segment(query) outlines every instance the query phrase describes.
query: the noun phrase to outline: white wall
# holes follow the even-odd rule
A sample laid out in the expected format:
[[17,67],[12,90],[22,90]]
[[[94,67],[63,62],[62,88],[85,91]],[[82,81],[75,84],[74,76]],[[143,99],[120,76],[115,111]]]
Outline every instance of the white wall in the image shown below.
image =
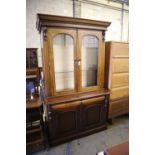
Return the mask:
[[26,42],[26,46],[27,48],[40,47],[40,39],[39,34],[36,28],[36,14],[39,13],[51,14],[56,15],[71,16],[73,15],[72,2],[73,1],[67,0],[27,0],[26,3],[26,38],[27,36]]
[[[118,3],[110,2],[107,0],[89,0],[89,4],[81,0],[78,1],[80,9],[76,9],[76,11],[81,11],[75,13],[82,17],[80,18],[85,18],[97,20],[109,21],[112,23],[111,24],[106,34],[106,40],[121,41],[128,41],[128,12],[124,11],[123,20],[123,25],[121,25],[121,20],[122,16],[121,9],[122,5]],[[26,43],[26,47],[29,48],[39,48],[40,50],[40,39],[39,34],[36,28],[36,14],[38,13],[42,13],[56,15],[69,16],[73,17],[73,1],[71,0],[27,0],[26,9],[26,37],[27,35]],[[39,59],[39,66],[41,66],[40,51],[38,55]],[[128,6],[124,6],[128,11]],[[122,39],[121,36],[121,30],[123,31],[122,34]]]

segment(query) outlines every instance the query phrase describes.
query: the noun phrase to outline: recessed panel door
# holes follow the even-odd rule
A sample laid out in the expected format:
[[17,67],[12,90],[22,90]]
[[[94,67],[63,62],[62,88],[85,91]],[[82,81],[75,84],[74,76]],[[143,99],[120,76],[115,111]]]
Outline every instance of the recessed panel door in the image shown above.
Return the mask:
[[73,134],[78,132],[79,131],[80,121],[80,102],[78,101],[74,102],[66,103],[59,105],[51,106],[51,111],[49,115],[49,123],[50,137],[54,139],[60,137],[65,137]]
[[85,100],[82,101],[82,127],[85,131],[85,129],[89,129],[99,126],[103,124],[105,124],[106,120],[107,107],[104,100],[106,98],[102,97],[98,97],[98,98],[89,99]]

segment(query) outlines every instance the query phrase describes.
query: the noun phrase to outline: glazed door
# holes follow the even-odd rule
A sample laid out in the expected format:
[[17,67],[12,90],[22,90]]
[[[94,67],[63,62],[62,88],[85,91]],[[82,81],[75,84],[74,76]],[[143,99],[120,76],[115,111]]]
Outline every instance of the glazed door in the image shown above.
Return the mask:
[[102,88],[103,86],[103,81],[104,75],[103,77],[104,71],[104,52],[102,38],[102,32],[100,31],[94,31],[82,30],[78,30],[78,53],[77,57],[78,63],[78,73],[79,77],[78,81],[79,85],[78,90],[81,91],[98,90]]
[[76,54],[76,30],[68,29],[61,29],[51,28],[53,29],[49,29],[48,32],[49,49],[50,55],[49,53],[50,59],[49,58],[50,72],[50,77],[51,83],[50,83],[53,95],[67,94],[68,93],[75,92],[76,90],[76,68],[75,64]]

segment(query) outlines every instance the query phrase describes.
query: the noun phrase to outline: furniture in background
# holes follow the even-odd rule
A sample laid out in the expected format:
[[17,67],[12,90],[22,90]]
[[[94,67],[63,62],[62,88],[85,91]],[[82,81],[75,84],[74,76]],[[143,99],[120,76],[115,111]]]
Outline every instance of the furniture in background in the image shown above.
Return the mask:
[[119,144],[107,149],[105,152],[105,155],[129,155],[129,142],[128,141],[120,144]]
[[38,48],[26,48],[26,69],[31,69],[39,67],[38,66],[37,50],[37,49]]
[[129,62],[129,48],[128,43],[122,42],[106,42],[105,48],[106,50],[106,58],[107,64],[109,64],[106,69],[109,71],[109,76],[106,80],[108,84],[108,88],[111,90],[109,108],[109,119],[112,123],[113,118],[119,116],[123,114],[127,114],[129,111],[129,90],[128,92],[129,86],[129,66],[128,68]]
[[31,149],[39,149],[39,150],[44,147],[43,129],[42,110],[42,105],[41,101],[39,97],[37,98],[36,96],[36,98],[32,100],[32,99],[26,101],[26,147],[27,151]]
[[96,132],[107,128],[107,121],[109,97],[110,92],[107,88],[104,80],[108,74],[104,71],[105,65],[105,32],[110,24],[109,22],[97,21],[92,20],[67,17],[38,14],[37,19],[37,28],[41,37],[41,41],[43,61],[43,82],[42,86],[44,109],[48,130],[49,142],[51,146]]
[[29,151],[33,149],[39,149],[43,147],[44,147],[43,129],[43,125],[42,114],[43,113],[42,102],[40,98],[39,89],[39,85],[40,75],[39,73],[40,71],[38,67],[37,56],[37,49],[35,48],[27,48],[26,51],[26,147],[27,151]]
[[129,141],[126,141],[126,142],[119,144],[109,148],[104,151],[96,153],[98,154],[96,155],[129,155]]

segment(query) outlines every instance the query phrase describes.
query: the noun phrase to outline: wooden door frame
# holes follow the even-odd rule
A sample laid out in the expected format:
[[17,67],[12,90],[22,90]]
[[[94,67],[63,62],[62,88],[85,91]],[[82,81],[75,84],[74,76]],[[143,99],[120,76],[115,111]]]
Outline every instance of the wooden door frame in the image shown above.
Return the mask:
[[104,62],[103,64],[105,56],[104,43],[102,41],[102,31],[87,30],[83,30],[81,29],[76,31],[78,32],[77,35],[77,60],[83,61],[82,60],[81,56],[82,38],[85,36],[90,35],[96,37],[98,40],[98,64],[97,81],[97,86],[83,87],[82,86],[82,64],[79,64],[81,65],[76,67],[78,68],[77,71],[79,76],[78,81],[78,90],[79,92],[88,91],[99,90],[103,88],[104,74]]
[[[49,66],[50,70],[50,77],[52,77],[48,80],[50,80],[49,84],[50,82],[50,87],[52,94],[50,95],[54,96],[65,95],[69,94],[74,93],[77,91],[77,74],[75,60],[76,62],[77,53],[76,48],[77,50],[76,45],[77,47],[76,42],[77,42],[76,39],[76,31],[75,29],[63,28],[49,28],[48,31],[48,35],[47,33],[48,38],[48,42],[49,48],[48,46],[49,58],[49,62],[48,60],[50,67]],[[73,38],[74,46],[74,60],[73,58],[74,64],[74,88],[73,90],[63,91],[57,92],[56,90],[55,75],[54,77],[55,73],[54,60],[53,41],[53,38],[58,34],[66,34],[72,37]]]

